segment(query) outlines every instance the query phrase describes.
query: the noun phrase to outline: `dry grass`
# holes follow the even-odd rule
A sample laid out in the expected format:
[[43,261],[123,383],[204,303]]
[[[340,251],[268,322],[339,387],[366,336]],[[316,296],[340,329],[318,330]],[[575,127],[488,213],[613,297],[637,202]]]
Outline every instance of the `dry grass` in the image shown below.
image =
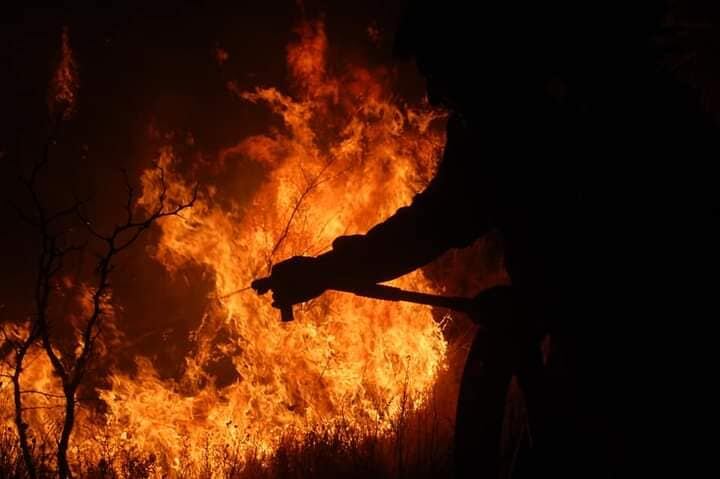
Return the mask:
[[[299,439],[284,438],[275,454],[269,457],[258,454],[242,455],[240,444],[226,444],[221,447],[205,446],[201,461],[189,461],[190,454],[181,455],[179,465],[171,469],[172,460],[158,452],[142,451],[131,446],[119,451],[110,446],[110,438],[98,437],[93,452],[94,458],[100,453],[101,459],[91,462],[83,458],[82,450],[72,466],[75,476],[86,478],[133,478],[175,477],[184,479],[217,478],[248,479],[317,479],[329,478],[356,479],[415,479],[452,477],[452,434],[454,426],[454,411],[460,368],[452,367],[441,376],[425,406],[420,409],[412,409],[406,397],[402,402],[401,411],[393,421],[389,430],[370,427],[360,431],[350,426],[349,421],[340,420],[331,428],[318,428]],[[25,472],[15,430],[9,427],[0,436],[0,478],[25,478]],[[33,444],[33,453],[40,477],[56,477],[54,451],[51,447],[43,448]],[[457,351],[455,361],[464,359],[463,351]]]
[[[429,399],[423,408],[414,411],[405,400],[400,413],[394,420],[390,429],[384,432],[372,427],[359,431],[341,420],[331,428],[318,428],[299,439],[284,438],[274,455],[267,457],[258,453],[242,456],[240,444],[226,444],[221,447],[206,445],[200,461],[190,461],[190,453],[180,455],[179,464],[171,468],[172,460],[159,452],[143,451],[131,445],[121,450],[110,446],[110,438],[98,437],[92,456],[100,455],[102,459],[91,462],[83,458],[82,450],[72,466],[76,477],[89,478],[142,478],[171,477],[181,479],[219,478],[242,479],[366,479],[406,479],[445,478],[453,476],[452,441],[456,400],[462,368],[473,331],[468,329],[465,335],[455,336],[448,351],[449,369],[441,374]],[[26,478],[14,428],[8,428],[0,434],[0,478]],[[33,454],[41,477],[56,477],[54,449],[33,444]]]
[[[181,463],[172,476],[187,479],[218,477],[237,479],[292,479],[329,478],[358,479],[363,478],[384,479],[449,477],[451,470],[451,421],[439,415],[437,407],[432,402],[427,407],[419,411],[404,410],[396,419],[391,430],[384,433],[371,430],[359,431],[341,422],[331,429],[318,429],[307,434],[300,440],[284,439],[274,456],[265,457],[255,454],[243,458],[239,453],[239,448],[229,443],[220,449],[206,448],[202,463]],[[96,463],[86,463],[81,459],[73,465],[77,477],[98,478],[147,478],[164,476],[168,459],[155,454],[130,447],[115,455],[105,455]],[[9,429],[0,434],[0,477],[15,478],[26,477],[14,430]],[[53,477],[54,461],[52,455],[35,448],[33,452],[42,477]],[[102,441],[98,440],[98,450],[103,451]]]

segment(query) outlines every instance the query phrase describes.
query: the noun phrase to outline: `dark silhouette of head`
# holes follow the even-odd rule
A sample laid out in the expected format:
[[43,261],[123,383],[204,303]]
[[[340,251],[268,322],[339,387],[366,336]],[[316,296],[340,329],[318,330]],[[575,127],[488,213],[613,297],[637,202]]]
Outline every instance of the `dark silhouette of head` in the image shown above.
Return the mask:
[[529,2],[493,1],[471,2],[464,0],[413,0],[408,3],[396,35],[395,52],[399,58],[414,58],[421,73],[427,78],[429,101],[456,110],[471,108],[493,96],[513,95],[540,81],[555,76],[588,81],[604,70],[623,68],[634,63],[651,40],[664,11],[664,2],[656,0],[621,0],[589,1],[564,0]]

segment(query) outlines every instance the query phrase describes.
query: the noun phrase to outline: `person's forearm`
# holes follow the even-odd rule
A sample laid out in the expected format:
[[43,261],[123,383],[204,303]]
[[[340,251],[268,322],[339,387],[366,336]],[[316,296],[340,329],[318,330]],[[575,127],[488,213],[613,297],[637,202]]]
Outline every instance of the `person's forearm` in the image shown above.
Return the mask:
[[387,281],[408,273],[430,262],[449,248],[444,242],[432,237],[422,237],[422,229],[415,212],[410,208],[403,208],[390,218],[375,227],[366,234],[339,238],[333,243],[333,250],[320,256],[319,259],[337,284],[369,284]]
[[410,206],[402,208],[385,221],[372,228],[367,234],[338,238],[333,245],[333,250],[319,257],[332,281],[349,284],[364,284],[388,281],[408,273],[430,262],[449,249],[468,245],[489,230],[487,207],[480,178],[474,176],[467,166],[470,156],[475,150],[475,141],[456,118],[448,123],[448,141],[442,163],[436,176],[424,191],[416,196]]
[[333,244],[333,250],[320,256],[331,277],[340,284],[367,284],[388,281],[408,273],[429,263],[451,248],[467,246],[488,230],[486,223],[466,205],[459,205],[444,198],[436,198],[431,193],[426,196],[420,195],[412,205],[401,209],[387,220],[371,229],[367,234],[338,238]]

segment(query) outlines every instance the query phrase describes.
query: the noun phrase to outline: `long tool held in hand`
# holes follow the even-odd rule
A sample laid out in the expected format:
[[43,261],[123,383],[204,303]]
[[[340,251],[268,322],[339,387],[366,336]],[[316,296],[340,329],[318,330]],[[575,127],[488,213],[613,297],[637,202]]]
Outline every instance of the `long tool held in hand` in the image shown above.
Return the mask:
[[[474,299],[463,297],[451,297],[425,293],[404,290],[400,288],[385,285],[373,284],[372,285],[352,287],[334,287],[330,289],[334,290],[351,293],[355,295],[375,299],[391,301],[401,301],[451,309],[456,311],[468,313],[473,309],[474,303]],[[271,289],[271,281],[270,277],[255,280],[252,284],[252,288],[259,294],[264,294]],[[286,322],[294,320],[293,312],[291,305],[280,307],[282,321]]]

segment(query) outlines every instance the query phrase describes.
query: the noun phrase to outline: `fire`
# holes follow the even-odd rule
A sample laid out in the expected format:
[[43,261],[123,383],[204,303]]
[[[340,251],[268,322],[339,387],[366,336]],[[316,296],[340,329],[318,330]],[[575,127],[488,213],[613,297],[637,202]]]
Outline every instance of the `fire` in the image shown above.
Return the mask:
[[[36,452],[49,456],[53,454],[52,447],[57,444],[57,435],[62,426],[65,401],[62,385],[40,343],[36,342],[29,350],[23,362],[23,369],[20,379],[20,388],[22,392],[23,420],[28,425],[33,444],[37,444]],[[67,275],[56,280],[55,288],[67,307],[67,315],[64,319],[71,325],[78,327],[92,310],[92,289],[85,284],[75,282]],[[10,380],[14,367],[13,352],[0,350],[0,425],[9,430],[15,430],[13,419],[14,409],[12,384]],[[79,424],[80,433],[73,437],[72,445],[74,458],[78,458],[80,452],[91,451],[96,447],[94,429],[94,412],[88,408],[80,408],[76,414],[76,424]],[[116,342],[122,336],[115,326],[115,315],[111,302],[111,297],[106,297],[103,301],[107,321],[104,333],[104,341],[99,341],[96,352],[98,364],[108,356],[108,348],[117,346]],[[21,326],[9,324],[1,327],[4,341],[8,344],[19,344],[27,338],[29,332],[27,325]],[[83,396],[77,399],[82,403],[89,399],[88,404],[92,404],[91,398],[84,396],[88,389],[82,389]],[[63,358],[63,348],[57,348],[56,353]],[[76,337],[73,342],[78,346],[80,338]],[[58,341],[66,346],[70,341]],[[92,452],[89,457],[96,458]]]
[[78,76],[76,64],[73,51],[70,45],[69,32],[68,28],[64,26],[61,37],[61,43],[60,58],[54,72],[52,80],[50,84],[49,101],[50,111],[59,114],[63,119],[67,119],[71,117],[75,109],[78,86]]
[[[241,92],[234,84],[229,88],[239,101],[264,105],[282,120],[282,128],[246,138],[220,152],[209,166],[203,162],[203,174],[217,177],[201,190],[195,207],[159,223],[160,235],[152,254],[171,274],[191,265],[201,267],[213,277],[214,291],[192,334],[193,348],[185,357],[182,377],[163,379],[149,358],[138,357],[136,373],[111,371],[107,383],[96,391],[103,405],[95,414],[87,413],[73,435],[71,453],[98,461],[101,443],[116,452],[131,448],[157,457],[159,474],[172,474],[190,465],[216,461],[229,447],[242,455],[271,455],[282,440],[302,438],[307,432],[348,426],[356,430],[387,431],[404,408],[421,408],[445,363],[446,343],[429,307],[376,301],[331,292],[296,308],[294,323],[283,323],[268,299],[243,290],[255,278],[268,274],[272,264],[294,255],[316,255],[328,249],[335,236],[364,232],[408,202],[432,177],[445,137],[430,124],[443,115],[424,105],[413,107],[396,102],[390,90],[389,70],[352,67],[337,74],[326,65],[328,44],[322,23],[304,23],[298,30],[299,40],[287,48],[287,61],[296,91],[292,96],[270,87]],[[137,206],[149,206],[157,196],[157,174],[165,176],[168,201],[188,197],[202,166],[188,165],[171,144],[159,150],[155,164],[141,175],[143,194]],[[263,173],[249,193],[219,181],[234,162],[258,165]],[[221,356],[232,365],[233,380],[221,385],[205,366]],[[417,271],[394,282],[398,286],[432,292],[433,284]],[[36,389],[34,368],[47,366],[40,361],[29,364],[24,379]],[[44,368],[44,382],[52,375]],[[43,429],[41,423],[33,421],[32,427]],[[241,194],[249,201],[235,200]]]

